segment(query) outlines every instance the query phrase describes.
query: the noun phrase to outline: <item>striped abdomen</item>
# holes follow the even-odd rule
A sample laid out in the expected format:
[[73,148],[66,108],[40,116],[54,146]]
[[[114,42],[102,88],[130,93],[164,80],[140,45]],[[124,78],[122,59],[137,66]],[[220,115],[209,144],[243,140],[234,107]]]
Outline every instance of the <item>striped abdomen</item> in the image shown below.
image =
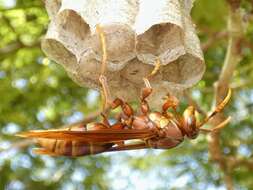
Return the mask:
[[[64,140],[50,139],[42,138],[38,138],[37,141],[41,148],[36,151],[36,153],[41,154],[49,154],[53,155],[76,156],[82,156],[94,154],[97,154],[105,151],[113,146],[113,143],[101,144],[98,145],[85,142],[75,141]],[[71,127],[71,131],[86,131],[93,130],[106,129],[107,127],[100,123],[89,123],[88,125],[82,126],[84,125],[73,126]],[[70,130],[67,127],[66,130]]]
[[37,139],[38,144],[40,144],[41,148],[45,149],[47,152],[52,154],[53,155],[75,156],[82,156],[96,154],[103,152],[112,147],[113,143],[103,144],[105,145],[100,145],[88,144],[84,142],[72,141],[59,140],[53,139],[48,139],[41,138]]

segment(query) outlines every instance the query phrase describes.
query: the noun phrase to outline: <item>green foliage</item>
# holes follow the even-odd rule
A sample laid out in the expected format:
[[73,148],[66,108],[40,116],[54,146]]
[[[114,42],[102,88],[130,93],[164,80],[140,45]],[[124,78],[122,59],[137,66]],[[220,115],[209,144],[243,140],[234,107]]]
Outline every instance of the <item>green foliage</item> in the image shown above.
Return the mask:
[[[61,66],[48,60],[43,54],[40,48],[40,40],[47,30],[48,18],[41,0],[15,0],[13,5],[6,6],[10,1],[0,0],[0,134],[0,189],[10,190],[15,189],[84,189],[177,189],[224,189],[223,175],[218,166],[209,160],[207,136],[202,134],[194,141],[185,140],[181,146],[165,151],[158,151],[154,150],[107,154],[74,159],[66,158],[53,158],[45,156],[36,156],[31,151],[32,147],[21,149],[12,149],[6,152],[2,150],[21,140],[13,136],[16,132],[34,129],[50,128],[81,119],[99,107],[99,100],[95,99],[95,103],[87,103],[87,98],[92,95],[94,91],[79,87],[67,75]],[[233,97],[230,105],[226,109],[226,114],[232,116],[233,120],[229,126],[222,131],[222,150],[226,156],[231,156],[247,160],[252,157],[253,141],[252,129],[253,121],[252,113],[253,107],[253,55],[252,51],[253,37],[253,23],[251,22],[245,28],[245,35],[244,42],[249,45],[242,48],[242,60],[238,66],[231,82],[233,89]],[[206,72],[203,78],[191,91],[191,95],[206,112],[211,108],[214,93],[213,85],[218,78],[223,64],[227,45],[227,38],[223,37],[214,41],[210,47],[204,52],[207,66]],[[213,38],[216,33],[226,32],[226,26],[228,10],[228,6],[225,0],[197,0],[192,15],[203,45]],[[253,187],[252,168],[243,163],[231,171],[236,189],[249,189]],[[253,10],[251,2],[244,0],[241,5],[245,13],[250,16]],[[185,105],[186,100],[182,100]]]

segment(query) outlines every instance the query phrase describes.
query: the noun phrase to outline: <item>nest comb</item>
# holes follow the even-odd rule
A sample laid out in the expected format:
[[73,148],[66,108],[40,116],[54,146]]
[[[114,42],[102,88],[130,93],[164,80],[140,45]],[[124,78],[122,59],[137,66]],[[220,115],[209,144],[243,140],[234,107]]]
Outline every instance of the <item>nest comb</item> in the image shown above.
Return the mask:
[[102,26],[106,39],[108,57],[107,62],[106,75],[111,93],[115,97],[119,97],[127,101],[137,100],[140,93],[140,89],[144,86],[143,77],[148,76],[153,69],[156,59],[159,58],[162,66],[159,71],[150,81],[154,90],[149,100],[152,107],[156,107],[162,104],[162,97],[169,93],[177,96],[185,89],[190,87],[199,81],[204,73],[205,67],[204,61],[198,38],[190,16],[193,0],[116,0],[77,0],[73,1],[65,0],[46,0],[45,5],[50,18],[50,22],[46,36],[42,41],[42,49],[49,58],[62,65],[70,77],[81,86],[96,89],[102,88],[99,81],[102,54],[99,36],[96,31],[96,24]]

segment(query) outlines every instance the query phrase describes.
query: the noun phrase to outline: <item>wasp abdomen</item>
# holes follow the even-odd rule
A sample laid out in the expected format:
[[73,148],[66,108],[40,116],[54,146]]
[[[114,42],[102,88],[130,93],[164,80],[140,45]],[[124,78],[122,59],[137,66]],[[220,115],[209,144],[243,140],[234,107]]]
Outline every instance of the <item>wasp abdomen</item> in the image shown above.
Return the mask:
[[100,145],[96,145],[83,142],[73,141],[60,140],[50,139],[45,139],[41,138],[37,140],[38,144],[43,148],[46,149],[51,152],[55,155],[74,156],[82,156],[96,154],[100,153],[105,151],[113,146],[113,143],[109,143]]

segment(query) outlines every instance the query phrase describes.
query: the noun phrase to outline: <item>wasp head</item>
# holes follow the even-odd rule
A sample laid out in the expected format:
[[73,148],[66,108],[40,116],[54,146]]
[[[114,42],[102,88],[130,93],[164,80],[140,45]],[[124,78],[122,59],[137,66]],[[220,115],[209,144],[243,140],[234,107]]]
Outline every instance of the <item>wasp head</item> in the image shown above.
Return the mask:
[[183,128],[188,138],[195,139],[198,135],[199,130],[196,125],[196,123],[195,108],[192,106],[190,106],[184,111],[183,116]]

